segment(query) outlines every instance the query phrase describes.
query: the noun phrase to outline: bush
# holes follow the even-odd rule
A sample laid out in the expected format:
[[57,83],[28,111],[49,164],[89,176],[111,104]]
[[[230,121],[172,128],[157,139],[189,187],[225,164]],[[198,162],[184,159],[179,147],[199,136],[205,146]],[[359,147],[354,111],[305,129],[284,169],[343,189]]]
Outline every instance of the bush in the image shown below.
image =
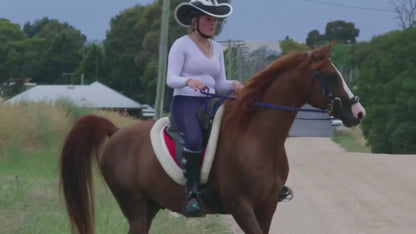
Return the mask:
[[416,43],[414,43],[416,38],[416,28],[410,28],[402,32],[396,31],[374,38],[367,46],[366,50],[368,53],[361,65],[360,78],[355,82],[358,88],[357,93],[361,98],[363,104],[367,110],[367,117],[362,124],[363,132],[373,152],[378,153],[416,153],[416,99],[415,95],[416,91]]

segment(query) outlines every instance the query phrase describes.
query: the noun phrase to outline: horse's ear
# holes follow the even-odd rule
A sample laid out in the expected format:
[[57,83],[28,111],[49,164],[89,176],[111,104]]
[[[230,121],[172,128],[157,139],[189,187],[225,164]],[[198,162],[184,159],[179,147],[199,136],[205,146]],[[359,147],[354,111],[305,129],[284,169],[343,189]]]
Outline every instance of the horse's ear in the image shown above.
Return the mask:
[[331,48],[333,47],[334,43],[334,41],[331,41],[330,43],[321,49],[322,51],[322,53],[324,53],[326,58],[330,58],[331,54]]
[[313,62],[315,63],[319,61],[325,59],[330,59],[331,49],[334,44],[333,40],[332,42],[325,46],[321,48],[315,49],[311,54]]

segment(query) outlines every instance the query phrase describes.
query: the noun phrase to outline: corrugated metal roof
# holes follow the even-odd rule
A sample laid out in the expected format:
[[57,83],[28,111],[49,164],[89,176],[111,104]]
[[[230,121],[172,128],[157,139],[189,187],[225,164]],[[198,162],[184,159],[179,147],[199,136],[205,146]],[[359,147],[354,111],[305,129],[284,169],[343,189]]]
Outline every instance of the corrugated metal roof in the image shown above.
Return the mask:
[[53,103],[60,99],[69,99],[76,105],[92,108],[146,108],[139,103],[96,81],[89,85],[38,85],[23,92],[7,100],[5,103],[14,104],[21,102],[49,102]]

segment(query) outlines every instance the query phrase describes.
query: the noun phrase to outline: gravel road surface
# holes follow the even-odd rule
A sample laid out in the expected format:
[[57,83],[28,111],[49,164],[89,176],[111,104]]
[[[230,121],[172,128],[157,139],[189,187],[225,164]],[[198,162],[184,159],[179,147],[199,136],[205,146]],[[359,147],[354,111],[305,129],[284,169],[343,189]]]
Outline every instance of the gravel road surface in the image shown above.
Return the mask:
[[[272,224],[270,233],[296,234],[416,234],[416,155],[396,155],[353,153],[346,152],[329,138],[300,138],[288,138],[286,145],[290,167],[289,178],[287,184],[294,190],[295,196],[292,201],[279,203]],[[235,233],[242,233],[239,227],[234,227]],[[235,225],[234,221],[230,221]]]

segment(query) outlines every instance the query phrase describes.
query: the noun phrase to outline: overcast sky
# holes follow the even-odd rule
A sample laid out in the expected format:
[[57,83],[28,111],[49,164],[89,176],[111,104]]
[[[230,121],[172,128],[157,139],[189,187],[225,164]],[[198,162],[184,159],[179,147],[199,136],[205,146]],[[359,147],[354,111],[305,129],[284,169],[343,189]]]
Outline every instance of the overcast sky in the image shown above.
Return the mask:
[[[231,0],[234,10],[222,32],[216,39],[223,40],[281,41],[287,36],[298,41],[304,41],[311,30],[316,29],[323,35],[326,24],[331,21],[340,20],[354,23],[356,28],[360,29],[358,40],[370,40],[373,36],[382,34],[399,28],[396,19],[391,0]],[[25,22],[33,22],[46,16],[51,19],[57,19],[61,22],[66,22],[78,29],[87,36],[88,40],[104,40],[106,32],[109,28],[110,19],[119,14],[122,10],[132,7],[137,4],[145,5],[153,2],[153,0],[0,0],[0,18],[6,18],[22,27]]]

